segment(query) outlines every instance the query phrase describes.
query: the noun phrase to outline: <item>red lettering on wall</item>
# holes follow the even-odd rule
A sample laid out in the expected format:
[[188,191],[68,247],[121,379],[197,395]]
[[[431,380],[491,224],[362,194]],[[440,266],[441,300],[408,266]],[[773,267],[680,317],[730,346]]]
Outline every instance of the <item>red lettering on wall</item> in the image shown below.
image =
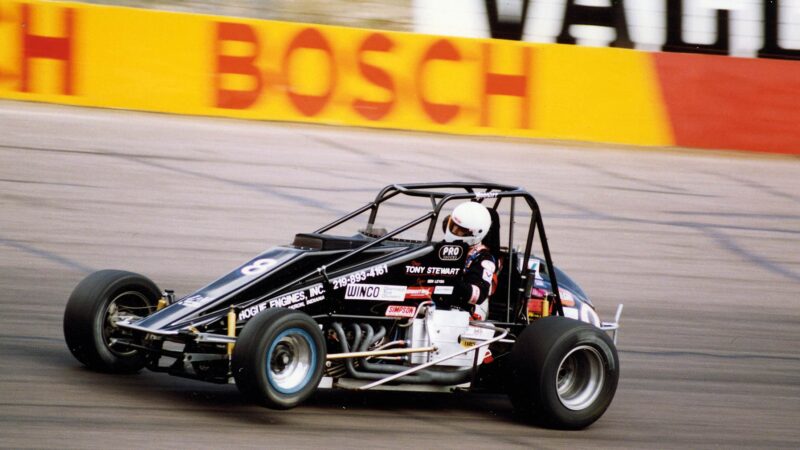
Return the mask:
[[395,86],[392,78],[386,71],[376,66],[369,64],[363,60],[364,54],[368,52],[389,52],[393,49],[394,45],[393,41],[383,34],[379,33],[373,33],[366,38],[360,47],[357,54],[358,66],[359,70],[364,78],[373,84],[387,90],[391,95],[391,99],[385,102],[368,101],[358,98],[353,101],[353,107],[356,112],[368,120],[380,120],[390,112],[394,105],[396,98]]
[[[296,35],[288,47],[284,55],[283,62],[283,73],[286,78],[288,86],[287,92],[290,100],[295,107],[305,116],[315,116],[324,109],[332,96],[336,82],[336,67],[332,50],[328,42],[318,29],[311,28],[306,28]],[[293,54],[299,49],[308,49],[319,50],[324,52],[328,59],[329,73],[329,79],[330,83],[326,92],[321,95],[302,94],[294,92],[291,83],[289,70]]]
[[482,66],[484,77],[484,90],[481,101],[481,111],[480,126],[489,126],[490,120],[490,96],[494,95],[515,96],[521,97],[520,120],[520,128],[530,128],[530,93],[528,87],[530,81],[531,51],[530,47],[522,47],[522,67],[523,73],[519,75],[513,75],[490,72],[491,60],[491,45],[487,43],[483,45],[483,57]]
[[448,39],[439,39],[431,45],[422,58],[418,66],[416,79],[417,83],[417,94],[422,105],[423,110],[430,119],[440,124],[445,124],[449,122],[459,113],[460,109],[459,105],[437,103],[427,100],[424,95],[423,88],[425,86],[423,73],[425,68],[428,63],[434,60],[461,61],[461,56],[456,48]]
[[74,30],[74,8],[64,8],[62,18],[63,37],[55,37],[36,35],[32,33],[32,5],[22,3],[21,8],[21,14],[20,41],[22,45],[22,52],[20,74],[20,92],[31,92],[31,60],[36,58],[57,60],[63,62],[62,80],[60,93],[66,95],[74,95],[75,91],[74,85],[75,73],[73,42]]
[[[216,39],[214,45],[216,60],[215,72],[213,76],[216,101],[216,107],[231,109],[245,109],[250,107],[258,100],[263,88],[262,74],[254,62],[261,52],[260,42],[253,27],[245,23],[216,23]],[[244,90],[225,89],[222,85],[222,79],[227,74],[233,74],[251,77],[256,84],[252,89]],[[253,52],[244,56],[223,55],[223,43],[227,41],[241,42],[251,45]]]

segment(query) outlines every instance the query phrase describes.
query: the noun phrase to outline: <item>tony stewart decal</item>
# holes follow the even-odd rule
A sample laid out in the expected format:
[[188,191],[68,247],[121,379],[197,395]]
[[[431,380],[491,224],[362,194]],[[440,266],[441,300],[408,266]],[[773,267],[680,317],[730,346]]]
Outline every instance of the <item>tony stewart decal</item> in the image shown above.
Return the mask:
[[461,269],[456,267],[428,267],[420,265],[405,265],[405,271],[406,275],[418,275],[448,277],[456,276],[460,273]]

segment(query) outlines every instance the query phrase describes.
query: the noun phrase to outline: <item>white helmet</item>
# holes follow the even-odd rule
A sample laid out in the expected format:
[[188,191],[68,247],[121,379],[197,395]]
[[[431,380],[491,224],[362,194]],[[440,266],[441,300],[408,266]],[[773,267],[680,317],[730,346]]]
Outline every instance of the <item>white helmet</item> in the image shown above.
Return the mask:
[[463,241],[470,246],[480,243],[487,234],[491,225],[491,217],[486,207],[477,202],[466,202],[457,206],[447,220],[447,225],[444,240],[447,242],[453,242],[459,240]]

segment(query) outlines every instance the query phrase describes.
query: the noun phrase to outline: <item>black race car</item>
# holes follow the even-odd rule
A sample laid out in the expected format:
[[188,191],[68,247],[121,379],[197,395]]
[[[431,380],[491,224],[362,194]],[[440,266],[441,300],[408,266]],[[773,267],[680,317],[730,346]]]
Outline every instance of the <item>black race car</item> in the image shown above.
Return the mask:
[[[142,368],[217,383],[234,383],[246,397],[272,408],[293,408],[319,388],[507,392],[517,410],[540,423],[559,428],[584,428],[598,419],[613,401],[620,369],[615,343],[621,304],[615,322],[601,323],[590,300],[573,281],[553,265],[538,204],[531,194],[517,187],[483,183],[432,183],[388,185],[368,204],[311,233],[297,233],[292,244],[269,249],[209,285],[176,301],[172,291],[162,291],[148,278],[126,271],[104,270],[93,273],[78,284],[69,299],[64,316],[64,332],[68,348],[79,361],[94,370],[117,373],[136,372]],[[455,280],[464,269],[467,244],[436,241],[441,213],[462,201],[482,202],[492,214],[492,226],[484,240],[499,263],[487,320],[474,320],[470,311],[451,306]],[[377,226],[379,215],[395,220],[406,212],[420,201],[426,213],[389,229]],[[344,234],[341,230],[364,221],[366,226]],[[536,245],[542,257],[531,254]]]

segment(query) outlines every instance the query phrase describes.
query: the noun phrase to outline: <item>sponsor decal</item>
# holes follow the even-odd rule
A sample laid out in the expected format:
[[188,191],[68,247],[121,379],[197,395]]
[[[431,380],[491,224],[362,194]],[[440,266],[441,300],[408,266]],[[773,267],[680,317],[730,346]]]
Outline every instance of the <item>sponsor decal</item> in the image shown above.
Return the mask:
[[571,319],[580,320],[579,315],[579,311],[577,308],[571,307],[565,307],[563,308],[564,316]]
[[473,326],[469,326],[465,332],[461,336],[462,339],[468,339],[487,340],[491,339],[494,335],[494,331],[490,329],[479,327]]
[[434,267],[430,267],[411,265],[406,265],[406,275],[415,275],[438,276],[449,277],[459,275],[461,268]]
[[460,345],[464,348],[470,348],[475,346],[476,344],[476,342],[471,340],[463,339],[460,341]]
[[456,245],[443,245],[439,250],[439,259],[443,261],[455,261],[460,260],[463,254],[463,247]]
[[459,338],[460,345],[464,348],[469,348],[475,346],[479,342],[485,341],[490,339],[495,335],[493,330],[480,327],[470,326]]
[[545,290],[540,288],[534,287],[531,290],[531,298],[535,298],[542,299],[546,297],[548,293],[549,292]]
[[452,295],[454,288],[453,286],[436,286],[433,292],[434,295]]
[[386,311],[385,316],[390,317],[398,317],[413,318],[417,309],[413,306],[403,305],[389,305]]
[[497,198],[498,196],[498,192],[485,192],[483,193],[477,193],[475,194],[476,198],[480,199],[484,199]]
[[[632,13],[629,4],[645,4],[645,1],[549,1],[521,0],[513,1],[485,0],[484,24],[488,20],[488,27],[471,27],[469,32],[464,33],[466,20],[471,20],[476,13],[473,9],[455,8],[449,2],[431,2],[419,11],[415,28],[417,33],[450,35],[457,34],[478,38],[499,38],[521,41],[589,45],[599,47],[636,48],[646,45],[653,51],[703,53],[764,58],[800,59],[800,51],[786,46],[796,29],[797,21],[796,3],[771,0],[746,1],[671,0],[649,3],[643,8]],[[748,17],[748,24],[738,23],[737,17]],[[692,20],[700,15],[707,20]]]
[[496,265],[491,261],[485,260],[480,264],[483,268],[483,277],[482,275],[483,280],[489,283],[492,283],[494,273],[496,269]]
[[322,284],[318,283],[307,288],[289,293],[270,299],[264,301],[260,303],[246,308],[239,312],[238,319],[240,321],[248,320],[265,309],[281,307],[286,308],[295,309],[318,302],[324,299],[325,290]]
[[237,321],[244,321],[249,319],[253,317],[260,312],[267,308],[267,302],[263,302],[256,305],[251,306],[240,311],[237,317]]
[[434,291],[433,287],[416,287],[407,287],[405,297],[407,299],[430,299]]
[[534,274],[535,280],[541,280],[540,267],[540,265],[541,261],[537,259],[530,259],[529,262],[529,268],[530,272]]
[[575,306],[575,298],[571,292],[560,287],[559,288],[559,292],[560,298],[562,302],[562,306]]
[[406,292],[406,286],[386,285],[358,284],[347,285],[344,298],[350,300],[365,300],[388,301],[404,301]]
[[362,282],[370,278],[387,274],[388,272],[388,268],[387,264],[381,264],[336,278],[332,280],[333,289],[337,290],[346,286]]
[[199,307],[203,305],[212,299],[212,297],[203,296],[203,295],[198,294],[194,295],[185,298],[179,301],[180,304],[189,307]]

